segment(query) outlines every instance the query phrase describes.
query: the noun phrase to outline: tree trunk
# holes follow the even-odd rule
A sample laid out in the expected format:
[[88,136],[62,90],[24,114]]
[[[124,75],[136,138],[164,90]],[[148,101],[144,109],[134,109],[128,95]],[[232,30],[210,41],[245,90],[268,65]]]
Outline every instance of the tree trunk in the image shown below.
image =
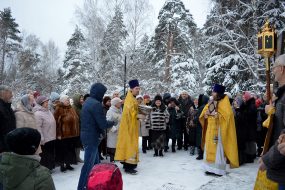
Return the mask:
[[0,85],[3,84],[4,84],[4,75],[5,61],[5,53],[6,45],[6,41],[4,41],[2,49],[2,57],[1,61],[0,76]]
[[165,76],[164,81],[167,85],[167,89],[168,88],[171,81],[170,72],[170,68],[171,54],[173,51],[173,33],[171,32],[169,32],[167,44],[167,51],[166,55],[165,68]]

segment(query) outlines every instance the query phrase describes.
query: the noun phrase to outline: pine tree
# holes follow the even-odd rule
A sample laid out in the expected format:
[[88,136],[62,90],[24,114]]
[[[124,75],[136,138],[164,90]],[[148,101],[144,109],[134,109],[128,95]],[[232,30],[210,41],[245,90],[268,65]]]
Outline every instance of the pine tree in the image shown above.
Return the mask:
[[0,83],[1,85],[4,81],[4,72],[6,65],[6,60],[8,56],[12,53],[17,51],[19,49],[20,45],[21,39],[19,36],[20,31],[18,29],[18,25],[15,21],[15,20],[12,16],[10,8],[6,8],[2,11],[0,11],[0,47],[1,53],[0,51],[1,56],[0,65]]
[[[194,40],[196,35],[197,27],[193,20],[193,17],[185,7],[181,0],[167,0],[159,13],[158,20],[159,18],[159,23],[155,30],[155,35],[151,39],[147,51],[148,59],[152,64],[157,74],[156,80],[161,82],[156,86],[162,91],[166,90],[173,91],[184,88],[193,92],[197,85],[197,81],[199,74],[199,67],[197,63],[194,59],[195,47],[196,49]],[[191,79],[191,81],[183,80],[183,78]],[[187,74],[191,73],[191,77]],[[173,81],[180,81],[177,83]]]
[[264,88],[265,80],[264,73],[265,68],[260,56],[256,54],[257,42],[257,33],[265,21],[265,16],[271,18],[271,23],[276,26],[279,31],[284,29],[284,16],[280,13],[284,12],[284,3],[275,1],[276,5],[270,1],[253,1],[241,0],[225,1],[217,0],[212,10],[203,29],[206,39],[204,43],[207,51],[210,55],[205,65],[207,69],[205,80],[203,81],[207,86],[209,92],[213,83],[219,83],[225,85],[230,92],[234,94],[244,90],[260,91]]
[[108,25],[106,30],[104,34],[103,40],[101,44],[100,67],[100,79],[104,81],[108,85],[112,85],[116,84],[118,85],[123,84],[123,60],[125,53],[123,44],[128,34],[126,30],[125,26],[123,22],[123,14],[118,5],[115,9],[115,14],[112,20]]
[[88,53],[85,44],[85,39],[80,29],[76,26],[75,30],[71,37],[67,43],[67,48],[68,48],[65,54],[65,58],[63,62],[63,70],[60,79],[59,77],[59,82],[61,85],[62,89],[61,89],[65,94],[76,93],[82,93],[86,92],[88,87],[89,87],[90,83],[88,79],[89,63]]

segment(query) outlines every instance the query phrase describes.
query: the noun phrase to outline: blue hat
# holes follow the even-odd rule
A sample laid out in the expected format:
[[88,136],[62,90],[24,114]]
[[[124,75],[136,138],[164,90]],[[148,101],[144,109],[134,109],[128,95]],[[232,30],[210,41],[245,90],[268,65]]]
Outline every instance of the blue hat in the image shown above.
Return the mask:
[[139,87],[139,83],[137,79],[136,79],[129,81],[129,87],[132,89],[136,87]]
[[221,85],[217,84],[215,84],[213,88],[213,92],[215,92],[219,94],[224,94],[225,92],[225,87]]

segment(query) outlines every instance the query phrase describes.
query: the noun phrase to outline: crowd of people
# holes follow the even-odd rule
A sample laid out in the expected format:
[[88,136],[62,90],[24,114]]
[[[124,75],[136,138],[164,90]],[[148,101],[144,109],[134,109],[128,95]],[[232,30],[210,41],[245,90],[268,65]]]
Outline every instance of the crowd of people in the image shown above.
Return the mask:
[[[48,96],[42,96],[39,92],[30,90],[23,95],[15,108],[11,106],[13,94],[12,89],[5,85],[0,86],[0,151],[1,155],[0,168],[0,181],[6,189],[32,189],[31,184],[35,187],[43,186],[47,189],[55,189],[50,175],[55,167],[59,165],[61,173],[75,169],[71,166],[80,162],[84,162],[78,185],[79,190],[87,188],[88,177],[94,165],[99,164],[100,160],[107,159],[112,163],[121,162],[126,173],[135,174],[139,158],[139,135],[142,139],[142,154],[151,154],[155,157],[162,157],[166,154],[173,154],[177,151],[189,151],[190,156],[197,154],[196,160],[204,160],[203,164],[206,174],[220,176],[225,175],[227,162],[233,169],[247,163],[253,163],[256,157],[260,157],[260,170],[266,170],[268,179],[278,183],[280,189],[284,189],[285,181],[285,172],[284,168],[285,152],[285,130],[285,55],[281,55],[274,63],[273,72],[278,87],[274,89],[272,84],[270,93],[272,98],[268,100],[268,96],[247,91],[239,93],[234,97],[229,93],[225,92],[225,87],[215,83],[211,96],[203,93],[196,97],[191,97],[185,90],[177,97],[167,93],[151,96],[147,94],[141,95],[139,81],[134,79],[129,82],[129,90],[126,95],[113,92],[112,96],[105,95],[107,88],[101,83],[92,84],[89,94],[82,95],[78,94],[71,98],[66,95],[53,92]],[[80,150],[84,150],[84,160],[80,160]],[[272,127],[271,137],[267,136],[267,130]],[[269,148],[264,146],[266,137],[269,142]],[[11,170],[11,163],[18,170]],[[38,181],[32,180],[36,176]]]

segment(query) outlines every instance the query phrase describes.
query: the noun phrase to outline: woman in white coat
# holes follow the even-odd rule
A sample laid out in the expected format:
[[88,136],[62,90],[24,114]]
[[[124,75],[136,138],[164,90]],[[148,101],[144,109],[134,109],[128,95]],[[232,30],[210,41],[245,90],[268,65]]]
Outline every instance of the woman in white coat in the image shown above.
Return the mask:
[[118,131],[122,114],[121,108],[122,102],[123,101],[119,98],[116,97],[111,100],[111,106],[107,113],[106,117],[108,121],[115,121],[116,125],[111,128],[107,130],[107,151],[110,156],[110,162],[114,162],[114,158],[115,154],[117,141]]

